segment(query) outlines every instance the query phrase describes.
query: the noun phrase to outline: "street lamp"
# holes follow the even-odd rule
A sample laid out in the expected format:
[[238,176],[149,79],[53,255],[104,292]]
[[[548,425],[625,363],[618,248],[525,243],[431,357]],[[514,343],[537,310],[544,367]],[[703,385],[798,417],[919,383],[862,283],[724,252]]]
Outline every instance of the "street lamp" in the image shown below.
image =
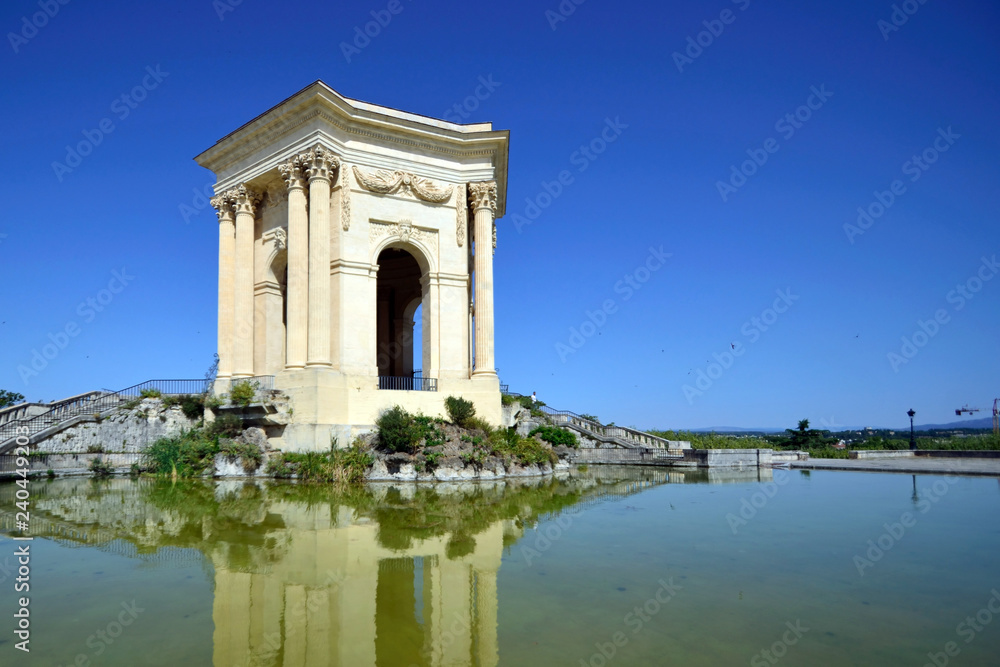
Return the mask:
[[916,413],[912,408],[907,413],[910,419],[911,425],[910,449],[916,452],[917,448],[914,436],[914,424],[913,420]]

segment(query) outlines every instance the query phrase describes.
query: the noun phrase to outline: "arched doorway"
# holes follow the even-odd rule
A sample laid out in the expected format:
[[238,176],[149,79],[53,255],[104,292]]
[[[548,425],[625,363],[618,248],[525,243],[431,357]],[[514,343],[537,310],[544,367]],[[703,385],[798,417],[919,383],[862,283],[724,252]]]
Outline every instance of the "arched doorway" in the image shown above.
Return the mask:
[[[421,380],[414,380],[415,371],[423,369],[422,359],[416,359],[414,354],[415,316],[424,310],[420,307],[424,298],[421,282],[423,271],[414,256],[404,249],[392,247],[382,250],[378,257],[377,294],[377,363],[380,388],[410,390],[421,388]],[[420,327],[421,343],[418,347],[426,354],[428,340],[426,327]]]

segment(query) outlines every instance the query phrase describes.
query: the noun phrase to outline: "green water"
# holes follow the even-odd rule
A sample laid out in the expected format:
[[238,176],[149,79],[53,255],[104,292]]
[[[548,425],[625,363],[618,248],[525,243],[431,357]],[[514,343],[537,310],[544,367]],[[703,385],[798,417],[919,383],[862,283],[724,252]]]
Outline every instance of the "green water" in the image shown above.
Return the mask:
[[[669,472],[663,469],[591,468],[563,478],[479,485],[375,485],[346,493],[284,483],[55,480],[31,483],[30,593],[14,593],[17,562],[12,534],[16,485],[0,484],[0,665],[538,665],[928,665],[999,665],[1000,641],[1000,582],[1000,486],[997,479],[831,472]],[[30,654],[16,650],[13,616],[20,596],[30,596]]]

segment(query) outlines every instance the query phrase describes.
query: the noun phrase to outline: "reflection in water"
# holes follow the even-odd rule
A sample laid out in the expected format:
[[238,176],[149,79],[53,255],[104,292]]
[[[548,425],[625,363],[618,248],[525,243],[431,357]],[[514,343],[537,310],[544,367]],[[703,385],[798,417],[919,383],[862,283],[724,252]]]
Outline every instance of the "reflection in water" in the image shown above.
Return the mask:
[[[78,479],[34,484],[33,534],[75,544],[87,544],[133,557],[155,560],[201,557],[213,577],[214,665],[494,665],[498,664],[497,575],[504,549],[521,539],[524,529],[573,505],[588,505],[624,497],[663,483],[768,481],[771,471],[673,471],[653,469],[595,467],[586,472],[557,479],[453,485],[375,485],[343,492],[284,483],[240,482],[93,481]],[[0,485],[0,530],[11,531],[16,486]]]

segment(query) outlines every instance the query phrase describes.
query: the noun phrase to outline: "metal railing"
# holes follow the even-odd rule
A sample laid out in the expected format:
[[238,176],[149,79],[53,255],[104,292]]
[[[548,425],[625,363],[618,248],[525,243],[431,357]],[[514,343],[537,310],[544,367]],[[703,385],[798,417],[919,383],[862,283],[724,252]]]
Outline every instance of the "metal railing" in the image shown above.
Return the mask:
[[103,390],[89,392],[53,403],[48,411],[30,418],[9,421],[0,425],[0,450],[16,437],[26,437],[30,439],[39,433],[69,419],[85,415],[97,415],[116,407],[127,401],[142,398],[143,393],[165,395],[199,394],[207,392],[210,382],[201,378],[200,380],[151,380],[117,391]]
[[428,391],[433,392],[437,391],[437,378],[428,378],[404,376],[378,376],[378,390]]
[[[670,449],[670,441],[648,433],[620,426],[606,426],[594,420],[571,411],[559,410],[544,405],[539,407],[554,423],[568,426],[584,433],[606,441],[611,441],[627,446],[657,449]],[[503,392],[516,399],[525,397],[520,393]]]

